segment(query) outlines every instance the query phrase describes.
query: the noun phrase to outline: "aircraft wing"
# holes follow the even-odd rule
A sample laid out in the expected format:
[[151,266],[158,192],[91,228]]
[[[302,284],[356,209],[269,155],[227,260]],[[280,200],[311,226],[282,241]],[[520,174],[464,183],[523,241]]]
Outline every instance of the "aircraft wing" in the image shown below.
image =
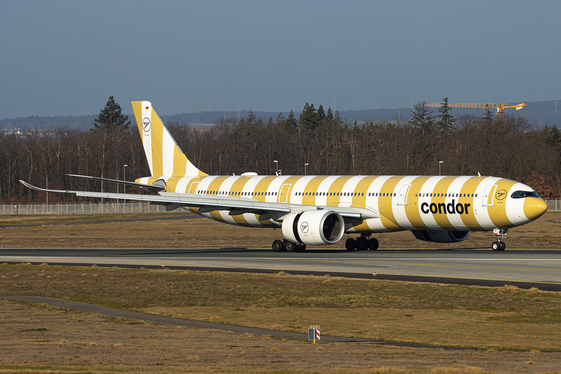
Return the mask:
[[20,179],[23,185],[31,189],[46,192],[74,194],[79,197],[142,201],[165,206],[168,212],[179,207],[197,207],[199,214],[219,210],[228,210],[230,215],[237,215],[246,213],[259,214],[259,220],[272,219],[281,221],[289,214],[303,211],[323,209],[338,212],[347,223],[370,218],[380,218],[379,214],[371,209],[351,207],[335,207],[268,202],[264,202],[254,199],[223,196],[213,196],[193,194],[160,192],[156,194],[135,194],[100,192],[46,189],[34,186]]

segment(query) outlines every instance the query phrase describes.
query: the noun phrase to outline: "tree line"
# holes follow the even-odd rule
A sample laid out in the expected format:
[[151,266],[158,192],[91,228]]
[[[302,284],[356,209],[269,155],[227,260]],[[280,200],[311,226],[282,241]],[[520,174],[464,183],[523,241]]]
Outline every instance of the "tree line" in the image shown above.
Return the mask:
[[[411,111],[411,121],[398,121],[345,122],[336,111],[307,103],[298,116],[292,112],[285,118],[281,113],[275,118],[256,118],[251,111],[246,118],[220,120],[210,130],[198,130],[181,123],[167,124],[178,145],[198,168],[212,175],[236,175],[250,171],[274,176],[278,166],[282,174],[355,175],[437,175],[440,164],[443,175],[489,175],[512,179],[531,185],[543,198],[558,198],[561,187],[561,135],[557,127],[532,128],[525,118],[509,115],[498,117],[488,110],[483,117],[464,115],[454,118],[445,99],[437,115],[421,100]],[[48,135],[37,131],[25,131],[26,136],[4,135],[0,138],[0,200],[4,202],[20,202],[45,201],[45,194],[27,189],[19,183],[20,178],[43,188],[48,182],[49,188],[64,190],[91,190],[117,192],[117,185],[69,177],[65,174],[78,174],[122,179],[125,172],[127,181],[150,174],[135,121],[121,114],[120,107],[111,96],[89,131],[58,128]],[[50,194],[49,200],[68,201],[76,199],[73,195]]]

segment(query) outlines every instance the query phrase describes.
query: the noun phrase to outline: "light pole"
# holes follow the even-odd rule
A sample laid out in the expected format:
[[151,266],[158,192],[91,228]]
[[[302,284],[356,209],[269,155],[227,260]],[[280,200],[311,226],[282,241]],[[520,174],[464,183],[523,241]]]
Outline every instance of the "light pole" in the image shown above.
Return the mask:
[[[48,191],[46,193],[46,198],[47,212],[48,210],[48,203],[49,205],[48,198]],[[46,189],[48,190],[48,182],[49,176],[47,173],[46,178]]]
[[[126,167],[128,167],[128,164],[124,164],[126,165],[123,165],[123,172],[124,170],[123,177],[123,181],[126,181]],[[123,192],[126,193],[126,184],[124,184],[124,187]]]
[[305,175],[307,175],[307,167],[309,164],[310,163],[305,163],[304,167],[305,165]]
[[443,161],[439,161],[439,165],[438,163],[439,169],[439,176],[441,176],[441,165],[445,162]]
[[279,169],[278,166],[278,160],[274,160],[274,163],[276,163],[276,175],[278,176]]
[[[124,170],[123,177],[123,181],[126,182],[126,167],[128,167],[128,164],[124,164],[126,165],[123,165],[123,172]],[[123,213],[126,214],[126,201],[124,198],[123,203]],[[123,190],[125,194],[126,192],[126,183],[123,183]]]

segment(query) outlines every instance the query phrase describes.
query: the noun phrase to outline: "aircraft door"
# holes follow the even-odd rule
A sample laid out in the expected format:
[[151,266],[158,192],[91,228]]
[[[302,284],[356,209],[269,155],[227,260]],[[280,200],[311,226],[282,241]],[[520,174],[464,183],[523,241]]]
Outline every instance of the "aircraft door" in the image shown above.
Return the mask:
[[408,192],[411,186],[411,184],[408,184],[401,186],[400,192],[399,192],[397,205],[400,206],[406,206],[407,204],[407,198]]
[[281,189],[278,198],[278,202],[281,203],[288,203],[288,196],[290,192],[290,187],[291,189],[292,184],[285,184],[281,186]]
[[191,183],[188,189],[188,193],[193,194],[195,193],[199,183],[199,181],[196,181]]
[[497,186],[495,185],[487,185],[485,189],[483,196],[482,206],[487,207],[492,207],[494,204],[494,197]]

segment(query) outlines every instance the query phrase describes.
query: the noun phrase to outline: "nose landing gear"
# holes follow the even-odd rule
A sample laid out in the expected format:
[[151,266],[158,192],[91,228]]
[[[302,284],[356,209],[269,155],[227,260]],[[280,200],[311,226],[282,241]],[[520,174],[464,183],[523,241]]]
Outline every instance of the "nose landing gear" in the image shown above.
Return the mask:
[[504,251],[506,247],[506,243],[502,240],[506,237],[508,230],[508,228],[497,228],[493,230],[493,232],[496,238],[496,240],[492,245],[492,250],[495,251]]

